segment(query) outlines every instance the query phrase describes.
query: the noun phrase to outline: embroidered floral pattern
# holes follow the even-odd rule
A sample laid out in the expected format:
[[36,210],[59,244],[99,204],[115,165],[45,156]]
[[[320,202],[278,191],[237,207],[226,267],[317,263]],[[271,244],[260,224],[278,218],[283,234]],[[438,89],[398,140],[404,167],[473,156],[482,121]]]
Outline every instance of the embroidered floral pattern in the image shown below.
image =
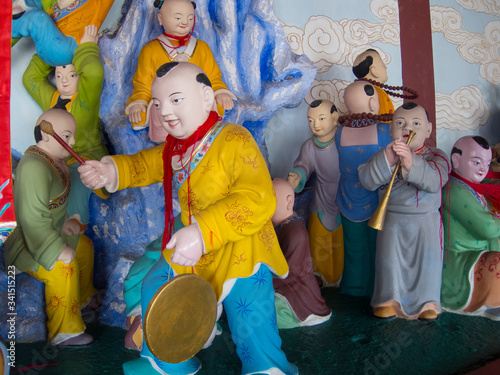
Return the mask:
[[225,215],[225,219],[237,230],[241,230],[247,225],[252,223],[248,221],[249,216],[253,216],[253,213],[248,207],[240,205],[236,200],[232,205],[226,205],[228,209]]
[[60,307],[66,307],[64,301],[64,296],[60,297],[55,294],[50,297],[48,303],[47,301],[47,305],[50,309],[54,310]]
[[268,222],[259,230],[258,235],[258,237],[261,242],[264,243],[267,248],[268,252],[272,250],[272,246],[274,241],[275,236],[275,232],[270,222]]
[[243,129],[239,128],[237,128],[228,133],[225,139],[226,139],[227,142],[236,141],[242,142],[244,147],[249,140],[249,133]]
[[70,316],[75,317],[77,317],[80,311],[80,307],[78,301],[75,299],[73,299],[73,301],[70,306],[69,311]]
[[230,195],[231,194],[231,190],[236,186],[236,179],[235,181],[234,176],[231,176],[232,181],[231,182],[227,187],[227,192],[223,193],[220,194],[225,197],[226,197]]
[[75,0],[75,1],[68,6],[68,7],[61,9],[59,7],[57,1],[53,3],[52,9],[53,13],[51,14],[51,18],[55,21],[57,21],[61,19],[65,16],[70,14],[73,11],[85,3],[88,0]]
[[131,166],[130,171],[131,175],[131,179],[135,185],[137,185],[145,181],[145,178],[146,168],[143,162],[138,160],[134,160]]
[[[496,252],[495,253],[489,252],[484,252],[480,257],[476,265],[474,275],[477,282],[483,280],[484,272],[494,273],[495,278],[500,279],[500,253]],[[489,262],[487,261],[490,256]]]
[[243,161],[243,163],[252,166],[254,169],[258,169],[259,167],[257,157],[256,155],[253,159],[250,157],[244,157],[240,155],[240,156]]
[[495,254],[492,260],[491,258],[490,264],[488,268],[489,272],[491,272],[495,273],[495,276],[496,278],[500,278],[500,253],[495,253]]
[[209,135],[205,139],[202,145],[196,153],[192,157],[191,161],[187,167],[174,173],[173,180],[173,188],[178,190],[187,178],[188,174],[186,171],[192,172],[199,164],[203,158],[210,148],[210,147],[217,136],[227,123],[222,121],[220,121],[213,127]]
[[70,264],[66,265],[66,264],[61,267],[61,273],[63,277],[70,278],[73,276],[75,270],[73,266]]
[[250,309],[251,302],[247,303],[246,298],[245,299],[241,299],[240,297],[240,300],[236,302],[236,305],[235,310],[237,310],[237,314],[240,315],[242,316],[240,317],[248,317],[249,313],[253,312],[252,311],[251,307]]
[[213,166],[209,160],[206,164],[207,165],[202,166],[202,174],[205,174],[213,170],[214,167]]
[[192,208],[191,209],[191,213],[194,214],[198,212],[199,212],[199,201],[196,195],[193,191],[189,191],[189,195],[186,194],[181,197],[180,198],[181,205]]
[[239,265],[247,260],[247,258],[244,258],[244,253],[243,253],[238,256],[235,254],[232,255],[236,258],[236,261],[232,264],[235,265]]
[[202,268],[200,269],[206,270],[207,267],[215,261],[214,254],[213,252],[209,252],[209,253],[203,255],[200,259],[197,264],[197,267]]
[[240,355],[244,362],[245,361],[247,363],[251,363],[253,360],[252,353],[251,355],[250,349],[248,346],[242,345],[240,349]]

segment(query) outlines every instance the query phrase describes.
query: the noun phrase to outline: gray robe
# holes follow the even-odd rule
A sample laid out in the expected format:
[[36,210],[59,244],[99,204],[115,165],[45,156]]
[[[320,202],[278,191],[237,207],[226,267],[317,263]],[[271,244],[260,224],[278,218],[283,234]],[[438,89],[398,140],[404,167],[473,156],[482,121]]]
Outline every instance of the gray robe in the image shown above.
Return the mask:
[[[426,147],[421,155],[414,155],[412,168],[403,181],[398,175],[390,197],[383,230],[378,232],[375,268],[375,290],[371,302],[372,306],[378,306],[394,300],[399,303],[404,314],[408,316],[419,314],[426,303],[434,303],[440,308],[441,269],[442,265],[442,226],[439,208],[441,204],[441,190],[448,180],[449,164],[446,155],[439,149]],[[385,150],[380,150],[366,163],[358,167],[361,184],[370,191],[379,188],[380,199],[384,194],[392,174],[385,155]]]
[[339,212],[339,208],[336,202],[336,196],[340,178],[339,161],[339,157],[335,143],[333,141],[328,147],[322,148],[318,147],[314,142],[312,137],[303,143],[299,155],[295,161],[292,171],[301,174],[301,180],[295,191],[300,192],[304,187],[306,182],[314,171],[316,174],[316,180],[313,199],[310,208],[311,213],[317,212],[323,226],[330,231],[335,230],[340,224],[337,220]]

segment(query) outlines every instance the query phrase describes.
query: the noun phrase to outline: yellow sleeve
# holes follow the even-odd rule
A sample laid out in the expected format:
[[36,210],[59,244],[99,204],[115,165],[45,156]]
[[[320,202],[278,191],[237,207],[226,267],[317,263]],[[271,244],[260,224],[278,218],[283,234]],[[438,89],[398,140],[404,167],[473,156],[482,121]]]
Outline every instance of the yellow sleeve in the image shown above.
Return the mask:
[[211,50],[209,46],[203,41],[198,39],[197,42],[196,48],[191,59],[188,61],[197,65],[204,70],[211,82],[214,92],[221,89],[228,89],[226,85],[222,80],[222,75],[221,71],[218,66]]
[[270,219],[274,213],[276,206],[276,201],[271,179],[264,159],[252,135],[244,127],[237,125],[226,125],[226,129],[219,135],[212,145],[209,152],[216,152],[214,159],[219,160],[218,167],[210,172],[210,176],[203,188],[208,191],[216,185],[210,186],[210,180],[215,179],[228,181],[227,189],[223,189],[213,202],[193,215],[200,227],[204,239],[206,252],[216,250],[230,242],[236,242],[257,233]]
[[164,145],[163,143],[152,148],[143,150],[133,155],[116,155],[110,156],[115,163],[118,171],[118,190],[133,187],[140,187],[163,181],[163,163],[162,156]]

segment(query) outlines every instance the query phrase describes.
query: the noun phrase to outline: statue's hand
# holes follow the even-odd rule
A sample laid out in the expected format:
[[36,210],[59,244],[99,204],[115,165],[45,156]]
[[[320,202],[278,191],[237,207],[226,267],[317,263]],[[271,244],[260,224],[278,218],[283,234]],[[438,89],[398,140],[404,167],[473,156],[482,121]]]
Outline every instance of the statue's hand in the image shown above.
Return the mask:
[[67,245],[66,245],[61,252],[57,258],[57,261],[61,261],[66,264],[68,264],[72,262],[75,257],[75,250],[69,246]]
[[396,140],[393,147],[394,151],[398,156],[401,161],[401,165],[403,169],[404,169],[408,172],[410,172],[412,166],[413,158],[413,153],[409,146],[404,142],[399,140]]
[[97,44],[98,40],[98,36],[97,35],[98,31],[97,26],[93,25],[89,25],[85,27],[84,34],[81,39],[80,44],[82,44],[86,42],[92,42]]
[[129,121],[132,123],[137,123],[141,122],[141,113],[146,113],[147,107],[145,104],[141,103],[136,103],[130,107],[128,111],[129,113]]
[[287,180],[293,188],[294,189],[299,185],[301,178],[299,173],[295,172],[290,172],[288,175]]
[[198,223],[194,223],[187,226],[174,233],[171,239],[166,245],[167,250],[175,248],[171,260],[172,262],[182,266],[195,266],[203,254],[204,243]]
[[229,94],[225,93],[220,93],[215,95],[215,99],[217,104],[222,106],[225,111],[232,109],[234,107],[234,103],[232,98]]
[[104,187],[108,185],[116,185],[118,177],[115,168],[113,164],[108,162],[102,162],[94,160],[87,160],[84,164],[79,166],[78,169],[82,183],[87,187],[93,190],[98,189]]
[[395,152],[393,148],[395,141],[393,141],[387,145],[385,151],[385,152],[387,159],[388,162],[391,167],[395,165],[399,160],[399,158],[397,154]]
[[62,229],[63,233],[64,233],[69,236],[73,236],[79,234],[80,232],[80,227],[76,221],[70,218],[64,222]]

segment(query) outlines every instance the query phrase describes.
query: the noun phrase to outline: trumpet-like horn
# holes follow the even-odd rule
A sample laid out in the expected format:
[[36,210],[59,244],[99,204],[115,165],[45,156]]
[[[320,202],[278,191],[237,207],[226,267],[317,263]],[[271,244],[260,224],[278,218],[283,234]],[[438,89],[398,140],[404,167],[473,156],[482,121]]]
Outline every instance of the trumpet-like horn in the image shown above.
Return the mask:
[[[396,176],[399,172],[401,168],[401,161],[398,162],[392,176],[384,195],[380,201],[378,206],[368,223],[369,227],[382,231],[383,229],[388,203],[393,187],[394,181]],[[411,141],[415,134],[415,131],[410,131],[406,144],[409,145]]]

